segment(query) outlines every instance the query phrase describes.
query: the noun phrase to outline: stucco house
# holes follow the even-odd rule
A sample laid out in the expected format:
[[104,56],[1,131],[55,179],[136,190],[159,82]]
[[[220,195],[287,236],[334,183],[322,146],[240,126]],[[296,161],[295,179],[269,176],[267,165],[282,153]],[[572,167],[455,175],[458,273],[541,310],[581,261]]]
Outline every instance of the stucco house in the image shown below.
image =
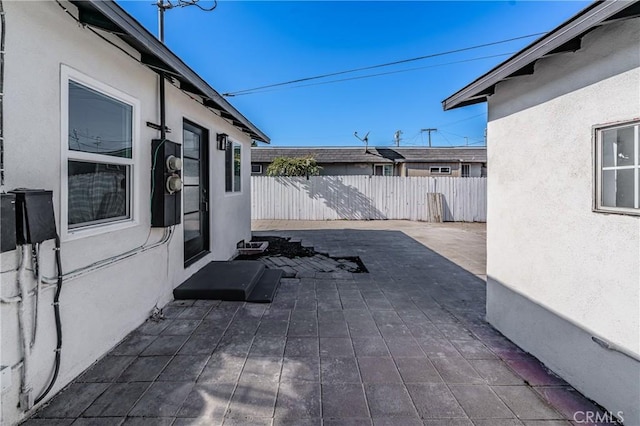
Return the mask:
[[[153,310],[171,301],[173,289],[213,260],[228,260],[236,254],[238,242],[250,240],[250,148],[252,141],[269,142],[269,138],[115,2],[110,0],[70,1],[3,1],[0,80],[2,100],[3,174],[2,191],[21,188],[50,190],[2,195],[1,316],[2,424],[15,424],[87,368],[145,320]],[[60,368],[55,367],[58,352],[55,312],[63,329]],[[21,225],[13,224],[12,208],[20,208],[17,218]],[[32,243],[21,248],[20,240]],[[18,226],[18,248],[14,245]],[[57,232],[60,250],[55,249]],[[37,310],[37,327],[32,313]],[[63,288],[58,301],[59,283]]]
[[273,160],[280,157],[313,157],[321,168],[320,175],[433,176],[466,177],[481,177],[486,176],[486,147],[435,147],[431,148],[417,147],[368,147],[365,151],[364,147],[316,147],[310,148],[288,147],[252,147],[252,175],[266,175],[266,170]]
[[[580,391],[628,425],[640,425],[640,2],[607,1],[595,3],[442,102],[445,110],[481,102],[488,102],[488,157],[492,175],[488,178],[487,259],[487,320],[527,352],[531,353]],[[575,422],[585,421],[586,413],[576,413]]]

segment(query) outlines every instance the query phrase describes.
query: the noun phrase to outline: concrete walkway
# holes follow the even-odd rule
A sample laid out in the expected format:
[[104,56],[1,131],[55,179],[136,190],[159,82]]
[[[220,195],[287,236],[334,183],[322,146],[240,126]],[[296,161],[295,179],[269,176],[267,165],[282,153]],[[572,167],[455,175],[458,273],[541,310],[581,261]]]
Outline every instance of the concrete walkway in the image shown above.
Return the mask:
[[545,426],[570,425],[576,411],[597,411],[595,406],[484,322],[484,226],[469,224],[434,225],[397,221],[379,222],[255,223],[255,229],[280,228],[262,234],[294,237],[332,256],[359,256],[370,273],[322,272],[284,280],[272,305],[208,301],[175,301],[164,309],[166,320],[145,323],[28,421],[28,425],[367,425],[492,425],[531,425]]

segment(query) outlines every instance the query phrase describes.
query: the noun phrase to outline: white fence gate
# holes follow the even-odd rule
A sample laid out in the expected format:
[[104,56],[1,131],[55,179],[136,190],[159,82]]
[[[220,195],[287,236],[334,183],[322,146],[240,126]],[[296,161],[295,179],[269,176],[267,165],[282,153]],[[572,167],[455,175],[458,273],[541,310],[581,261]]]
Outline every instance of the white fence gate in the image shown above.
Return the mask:
[[424,177],[350,176],[316,176],[308,178],[252,176],[252,219],[311,220],[325,220],[348,219],[354,220],[403,219],[419,221],[427,221],[434,215],[429,212],[428,193],[442,193],[443,221],[486,222],[486,178]]

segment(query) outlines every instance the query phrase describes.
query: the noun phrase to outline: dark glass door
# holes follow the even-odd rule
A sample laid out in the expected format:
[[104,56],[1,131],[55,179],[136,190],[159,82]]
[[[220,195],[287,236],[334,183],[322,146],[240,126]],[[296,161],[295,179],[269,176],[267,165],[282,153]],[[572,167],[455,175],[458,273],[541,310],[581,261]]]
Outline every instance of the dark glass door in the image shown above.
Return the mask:
[[208,145],[208,131],[190,122],[185,121],[183,125],[183,194],[184,214],[183,218],[185,266],[196,260],[209,251],[209,226]]

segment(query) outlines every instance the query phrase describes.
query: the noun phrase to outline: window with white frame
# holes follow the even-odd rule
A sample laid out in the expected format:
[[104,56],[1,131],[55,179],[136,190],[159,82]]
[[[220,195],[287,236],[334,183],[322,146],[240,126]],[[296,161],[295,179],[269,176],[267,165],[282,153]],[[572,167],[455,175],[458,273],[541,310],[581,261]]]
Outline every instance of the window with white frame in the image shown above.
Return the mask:
[[382,164],[380,165],[374,165],[374,175],[379,176],[393,176],[393,165],[391,164]]
[[73,230],[132,220],[132,205],[134,154],[134,102],[129,97],[99,83],[91,84],[86,78],[76,79],[68,75],[63,81],[63,90],[67,90],[65,96],[67,116],[63,127],[67,133],[65,155],[66,172],[63,178],[63,203],[66,203],[66,229]]
[[602,211],[640,215],[640,122],[636,121],[619,125],[597,128],[595,130],[596,187],[595,202],[595,210]]
[[251,173],[254,174],[262,174],[263,170],[263,166],[260,164],[252,164],[251,167]]
[[241,145],[234,142],[228,142],[225,151],[225,188],[226,192],[241,192]]
[[470,165],[468,164],[462,164],[461,167],[461,177],[469,177],[470,175]]
[[451,168],[449,167],[430,167],[430,173],[433,174],[450,174],[451,172]]

